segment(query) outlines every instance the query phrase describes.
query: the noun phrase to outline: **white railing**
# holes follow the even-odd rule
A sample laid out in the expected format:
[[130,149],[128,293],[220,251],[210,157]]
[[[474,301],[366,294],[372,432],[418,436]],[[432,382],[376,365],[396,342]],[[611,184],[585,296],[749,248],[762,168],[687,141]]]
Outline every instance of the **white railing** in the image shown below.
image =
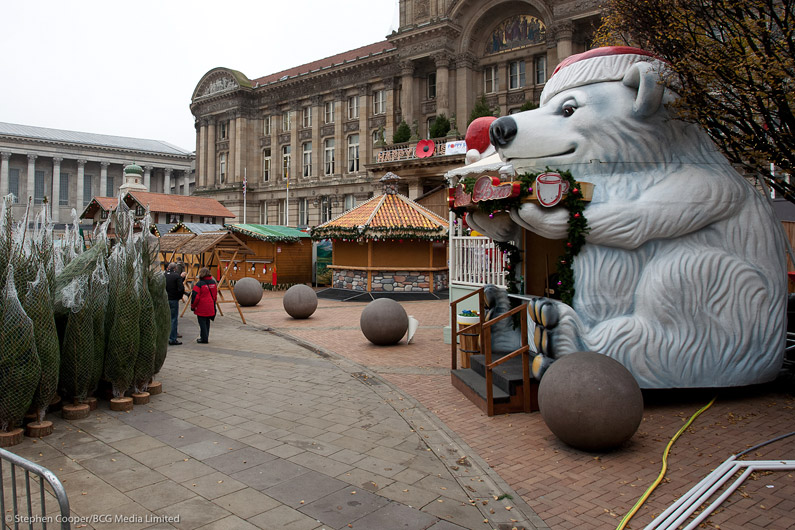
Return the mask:
[[506,287],[502,252],[496,246],[493,240],[487,237],[472,237],[452,236],[450,244],[451,260],[450,281],[479,286],[489,284]]

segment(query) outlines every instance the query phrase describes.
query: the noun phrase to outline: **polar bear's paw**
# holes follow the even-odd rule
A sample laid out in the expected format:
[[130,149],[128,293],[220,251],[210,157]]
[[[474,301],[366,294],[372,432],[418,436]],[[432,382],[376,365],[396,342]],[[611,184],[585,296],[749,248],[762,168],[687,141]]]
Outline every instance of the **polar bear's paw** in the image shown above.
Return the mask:
[[531,300],[528,305],[528,316],[535,324],[533,341],[537,354],[532,363],[532,374],[535,379],[540,380],[546,370],[551,364],[555,358],[554,339],[554,331],[560,321],[560,313],[557,303],[549,299],[539,297]]

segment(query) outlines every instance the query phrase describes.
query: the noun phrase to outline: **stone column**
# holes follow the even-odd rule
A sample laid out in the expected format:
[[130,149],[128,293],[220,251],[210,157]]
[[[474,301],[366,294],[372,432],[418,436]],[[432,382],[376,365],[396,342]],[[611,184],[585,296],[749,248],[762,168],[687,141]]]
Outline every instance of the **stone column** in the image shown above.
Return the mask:
[[[555,33],[555,38],[557,45],[557,61],[558,63],[572,54],[572,47],[573,25],[572,21],[563,21],[555,25],[554,29]],[[547,65],[549,69],[553,65]]]
[[365,171],[365,163],[370,161],[369,157],[372,152],[372,138],[368,124],[368,119],[372,113],[372,91],[370,85],[365,85],[359,89],[360,104],[359,125],[359,171]]
[[153,169],[153,166],[149,165],[147,165],[143,167],[144,171],[144,186],[146,187],[147,191],[151,191],[150,187],[151,185],[151,173]]
[[53,222],[56,223],[60,222],[60,175],[62,158],[58,157],[52,158],[53,164],[52,168],[51,205],[51,217]]
[[201,122],[197,121],[196,125],[197,133],[197,141],[196,154],[197,158],[196,163],[197,186],[206,186],[207,180],[206,168],[207,156],[207,127],[206,120],[201,120]]
[[474,95],[479,92],[474,85],[475,81],[475,75],[474,68],[477,60],[473,54],[469,53],[464,53],[456,56],[456,120],[459,131],[463,134],[466,130],[467,124],[471,110],[474,106]]
[[28,154],[27,179],[27,187],[25,192],[27,196],[32,198],[34,196],[35,184],[35,162],[38,156],[34,154]]
[[172,168],[165,167],[164,170],[164,189],[163,194],[171,194],[171,180]]
[[246,117],[238,115],[234,121],[235,125],[232,129],[235,138],[234,147],[230,141],[230,151],[234,148],[234,156],[235,180],[242,183],[244,176],[244,172],[247,176],[246,152],[245,148],[248,128],[248,121]]
[[450,117],[449,104],[449,72],[450,58],[447,53],[440,53],[433,56],[436,67],[436,99],[437,103],[436,116],[443,114],[448,118]]
[[237,142],[238,138],[237,133],[237,124],[239,119],[235,117],[230,117],[228,125],[228,140],[227,163],[227,183],[233,183],[242,180],[242,175],[238,175],[238,167],[236,163],[237,155]]
[[9,175],[9,161],[11,154],[10,152],[0,152],[0,199],[8,194],[8,189],[9,183],[8,179]]
[[[291,126],[290,135],[291,155],[289,172],[291,183],[295,184],[304,178],[301,170],[302,158],[302,148],[301,143],[298,138],[298,132],[301,125],[300,107],[297,102],[293,102],[290,108],[291,116]],[[295,212],[297,220],[297,203],[294,199],[297,194],[293,194],[293,204],[290,208],[288,213],[291,218]],[[290,224],[288,219],[288,225]]]
[[184,185],[183,193],[186,197],[190,195],[190,190],[189,186],[190,182],[189,183],[190,179],[189,171],[185,171],[183,175],[183,179]]
[[410,126],[415,118],[414,105],[414,63],[411,61],[402,61],[400,65],[402,80],[401,103],[401,118]]
[[335,132],[334,136],[335,140],[335,174],[344,174],[346,169],[345,147],[344,123],[347,119],[347,98],[344,92],[340,90],[335,93]]
[[385,120],[384,140],[388,144],[392,143],[392,138],[398,124],[395,123],[395,112],[398,105],[395,96],[399,86],[400,78],[393,78],[385,84],[386,94],[386,108],[387,110]]
[[217,186],[218,182],[218,177],[216,173],[216,125],[214,119],[209,122],[207,129],[207,153],[206,186]]
[[324,174],[323,155],[324,151],[321,140],[320,131],[325,118],[322,98],[319,96],[313,96],[311,99],[312,113],[312,134],[311,138],[312,144],[312,165],[313,163],[312,178],[318,178]]
[[75,209],[79,212],[82,211],[84,203],[84,172],[86,161],[78,158],[77,163],[76,193],[75,195],[76,201],[76,205]]
[[100,186],[97,196],[107,196],[107,185],[108,169],[110,162],[105,161],[101,161],[100,164],[101,167],[100,172]]

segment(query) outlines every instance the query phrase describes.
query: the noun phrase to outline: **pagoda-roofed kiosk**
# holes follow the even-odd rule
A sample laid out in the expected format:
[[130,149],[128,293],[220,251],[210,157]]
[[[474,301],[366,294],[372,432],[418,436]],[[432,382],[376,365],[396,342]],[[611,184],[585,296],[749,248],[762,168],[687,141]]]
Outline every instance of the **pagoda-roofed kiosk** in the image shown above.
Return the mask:
[[273,285],[308,284],[312,283],[312,266],[313,244],[309,234],[295,228],[277,225],[245,224],[227,224],[226,229],[230,231],[246,245],[254,251],[254,255],[244,255],[230,273],[230,278],[235,281],[244,277],[254,277],[262,283]]
[[446,289],[448,284],[447,247],[448,222],[444,219],[405,196],[396,192],[396,186],[387,183],[384,194],[373,198],[329,221],[314,228],[311,235],[315,239],[331,239],[333,244],[332,263],[328,268],[332,270],[332,288],[366,292],[433,292]]

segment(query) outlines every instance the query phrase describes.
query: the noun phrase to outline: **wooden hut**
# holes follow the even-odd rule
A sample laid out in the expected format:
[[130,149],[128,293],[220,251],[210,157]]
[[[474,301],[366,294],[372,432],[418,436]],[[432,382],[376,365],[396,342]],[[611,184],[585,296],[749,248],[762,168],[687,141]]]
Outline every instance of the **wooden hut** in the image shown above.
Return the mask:
[[289,227],[273,225],[245,224],[230,224],[225,227],[230,231],[253,251],[254,255],[244,255],[242,260],[235,264],[230,272],[232,281],[245,277],[253,277],[264,283],[272,285],[296,284],[300,283],[307,284],[312,282],[312,245],[311,237],[308,233]]
[[385,194],[373,198],[312,230],[312,237],[316,239],[329,239],[333,240],[332,287],[356,291],[377,292],[433,292],[447,288],[448,280],[447,251],[448,224],[446,220],[405,196],[397,193],[396,175],[388,174],[382,180],[385,184]]

